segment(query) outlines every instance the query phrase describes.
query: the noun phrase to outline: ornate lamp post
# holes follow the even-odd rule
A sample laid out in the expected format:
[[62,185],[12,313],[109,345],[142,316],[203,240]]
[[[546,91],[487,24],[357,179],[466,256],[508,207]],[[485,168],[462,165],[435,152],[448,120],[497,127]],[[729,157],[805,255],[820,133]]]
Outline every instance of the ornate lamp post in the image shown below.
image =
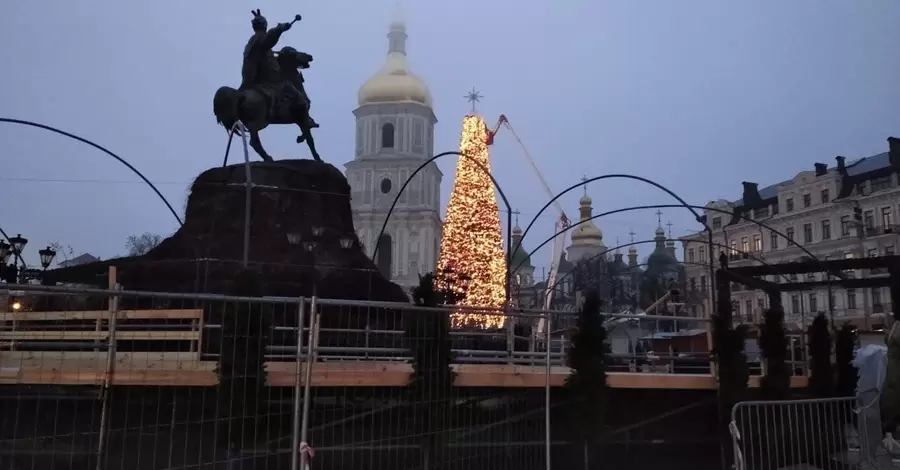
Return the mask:
[[15,236],[8,239],[10,243],[0,242],[0,261],[2,261],[0,268],[2,268],[1,277],[9,283],[17,283],[21,281],[20,276],[22,272],[27,268],[22,258],[23,251],[28,242],[26,238],[22,237],[20,233]]
[[11,254],[11,246],[3,240],[0,240],[0,262],[4,267],[8,261]]
[[50,265],[55,257],[57,252],[49,246],[39,251],[40,262],[43,269],[46,270]]

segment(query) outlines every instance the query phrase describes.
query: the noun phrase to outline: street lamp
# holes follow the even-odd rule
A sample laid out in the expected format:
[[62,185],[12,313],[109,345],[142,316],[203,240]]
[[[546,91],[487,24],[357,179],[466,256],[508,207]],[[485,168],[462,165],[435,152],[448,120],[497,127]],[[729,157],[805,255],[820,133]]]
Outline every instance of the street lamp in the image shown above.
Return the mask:
[[290,245],[297,245],[301,243],[302,239],[302,238],[301,234],[294,232],[291,232],[287,233],[287,239]]
[[345,235],[340,238],[340,244],[343,249],[349,249],[353,247],[354,243],[354,238],[349,235]]
[[23,251],[28,242],[28,240],[22,237],[21,234],[18,234],[14,237],[10,238],[11,248],[12,253],[15,257],[20,258]]
[[39,250],[39,254],[41,266],[45,270],[49,267],[55,257],[57,252],[48,245],[45,249]]
[[11,246],[4,241],[0,240],[0,265],[6,265],[8,261],[11,254]]

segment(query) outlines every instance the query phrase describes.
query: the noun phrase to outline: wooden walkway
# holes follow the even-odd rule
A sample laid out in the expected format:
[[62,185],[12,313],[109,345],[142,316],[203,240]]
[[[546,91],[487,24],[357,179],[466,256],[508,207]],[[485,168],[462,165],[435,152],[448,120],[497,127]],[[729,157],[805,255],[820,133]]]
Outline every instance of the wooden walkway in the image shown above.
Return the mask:
[[[178,310],[136,310],[68,312],[20,312],[0,313],[0,384],[46,385],[200,387],[214,386],[219,383],[218,361],[206,359],[202,353],[203,310],[198,309]],[[413,366],[406,360],[382,361],[349,358],[345,360],[318,360],[312,369],[311,385],[317,387],[402,387],[409,383]],[[546,366],[539,365],[492,364],[454,364],[457,387],[500,387],[533,388],[544,387],[548,379]],[[610,372],[608,382],[611,387],[630,389],[716,389],[716,380],[712,375],[648,372]],[[296,385],[298,365],[293,361],[265,363],[268,387],[291,387]],[[570,372],[567,367],[551,366],[549,380],[551,387],[562,387]],[[805,387],[806,377],[794,377],[792,386]],[[300,364],[300,380],[305,377],[305,364]],[[753,377],[750,386],[758,386],[758,377]],[[128,352],[118,347],[127,342]],[[161,346],[166,351],[153,351]]]

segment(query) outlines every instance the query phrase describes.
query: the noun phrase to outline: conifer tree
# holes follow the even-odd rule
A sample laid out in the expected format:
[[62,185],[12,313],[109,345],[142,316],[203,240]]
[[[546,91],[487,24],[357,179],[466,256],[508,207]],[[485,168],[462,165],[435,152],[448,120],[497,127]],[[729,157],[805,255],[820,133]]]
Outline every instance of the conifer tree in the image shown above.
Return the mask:
[[[443,227],[438,266],[439,273],[449,270],[468,277],[472,281],[463,295],[457,285],[450,285],[451,289],[461,293],[459,305],[474,306],[501,307],[506,300],[506,262],[504,254],[499,213],[494,186],[489,174],[490,168],[488,148],[489,131],[482,118],[476,115],[468,115],[464,118],[460,142],[460,153],[465,155],[458,158],[455,179]],[[503,327],[504,316],[459,312],[452,317],[454,326],[472,326],[482,328],[492,328]]]

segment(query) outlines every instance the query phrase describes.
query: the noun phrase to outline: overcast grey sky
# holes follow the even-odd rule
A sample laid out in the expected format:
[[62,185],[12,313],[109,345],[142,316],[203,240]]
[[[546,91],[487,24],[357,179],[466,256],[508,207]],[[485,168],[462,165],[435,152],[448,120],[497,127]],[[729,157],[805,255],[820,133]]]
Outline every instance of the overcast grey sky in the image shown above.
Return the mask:
[[[461,0],[454,2],[408,0],[402,5],[409,35],[408,49],[413,70],[428,82],[435,102],[437,152],[457,148],[461,119],[469,107],[462,97],[474,84],[485,96],[479,110],[490,124],[506,113],[556,191],[578,181],[581,176],[627,171],[657,180],[697,205],[718,198],[738,199],[743,179],[769,185],[840,155],[857,158],[887,151],[886,137],[900,134],[900,5],[897,0],[563,0]],[[282,40],[316,56],[306,81],[321,128],[316,137],[322,157],[341,168],[352,156],[357,88],[380,67],[387,47],[385,38],[394,0],[335,0],[314,2],[211,0],[137,2],[117,0],[31,0],[6,3],[0,16],[0,116],[44,122],[93,140],[126,158],[154,181],[177,209],[182,210],[188,186],[198,173],[221,162],[226,136],[212,115],[212,95],[219,85],[239,85],[241,51],[250,33],[250,8],[261,8],[272,24],[302,13],[303,19]],[[124,167],[90,147],[47,132],[0,123],[0,228],[30,238],[29,262],[37,263],[36,250],[54,240],[105,258],[123,253],[127,235],[150,231],[168,236],[178,225],[153,193]],[[499,135],[492,151],[493,172],[525,219],[547,200],[511,135]],[[596,211],[637,204],[671,203],[662,192],[631,181],[590,185]],[[640,238],[651,238],[657,216],[650,211],[599,220],[609,246],[633,228]],[[294,144],[295,129],[264,130],[263,142],[276,158],[307,157],[307,149]],[[686,210],[667,210],[676,236],[696,227]],[[552,233],[553,216],[546,217],[524,245],[533,247]],[[448,201],[456,162],[445,159],[443,198]],[[571,217],[577,216],[577,192],[563,200]]]

